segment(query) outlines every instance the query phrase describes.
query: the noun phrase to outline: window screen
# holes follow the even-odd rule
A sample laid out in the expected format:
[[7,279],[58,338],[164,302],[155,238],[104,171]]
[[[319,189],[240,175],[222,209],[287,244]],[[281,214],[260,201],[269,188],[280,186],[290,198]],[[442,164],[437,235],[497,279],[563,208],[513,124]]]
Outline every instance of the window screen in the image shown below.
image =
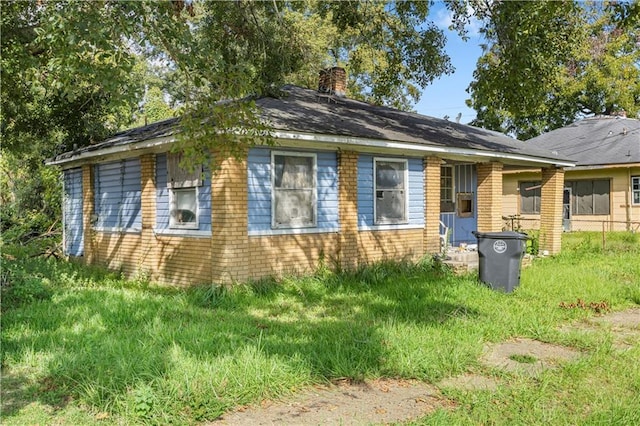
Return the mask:
[[181,166],[182,157],[182,153],[169,153],[167,156],[167,187],[170,188],[170,217],[169,224],[170,228],[194,229],[198,229],[198,191],[196,188],[203,185],[203,168],[201,164],[190,169]]
[[404,223],[407,219],[406,178],[407,164],[406,160],[386,160],[375,160],[375,223],[379,224],[392,223]]
[[316,155],[298,154],[274,154],[272,158],[273,187],[272,224],[274,228],[284,228],[307,227],[316,226],[316,180],[315,176],[316,162]]
[[454,192],[453,173],[453,166],[441,166],[441,170],[440,189],[441,193],[440,198],[441,207],[440,205],[440,211],[444,213],[453,212],[455,207],[454,202],[453,196]]
[[607,215],[610,211],[610,180],[581,180],[577,181],[567,182],[567,186],[572,187],[573,201],[573,212],[577,215]]
[[541,186],[541,182],[537,181],[530,181],[528,182],[520,182],[519,186],[520,198],[520,212],[524,214],[540,214]]
[[631,178],[632,194],[632,201],[634,205],[640,204],[640,176],[635,176]]

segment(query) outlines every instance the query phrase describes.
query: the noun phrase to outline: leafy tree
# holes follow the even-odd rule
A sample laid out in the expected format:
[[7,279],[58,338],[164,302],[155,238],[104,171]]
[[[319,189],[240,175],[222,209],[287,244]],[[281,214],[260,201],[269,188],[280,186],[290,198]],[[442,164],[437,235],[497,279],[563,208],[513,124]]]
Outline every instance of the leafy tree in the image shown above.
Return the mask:
[[[423,87],[438,76],[451,70],[449,59],[443,52],[444,38],[439,30],[425,22],[429,4],[421,1],[356,1],[334,2],[320,0],[255,2],[141,1],[0,1],[1,101],[0,126],[3,156],[7,156],[7,164],[21,164],[26,176],[45,176],[42,160],[64,151],[90,144],[119,129],[175,114],[183,117],[183,145],[193,162],[198,162],[214,148],[226,154],[237,154],[266,134],[251,99],[262,94],[279,95],[279,87],[287,81],[316,87],[319,68],[335,65],[346,66],[350,76],[350,96],[409,109]],[[2,200],[19,210],[44,211],[45,206],[17,189],[19,185],[45,191],[58,191],[51,187],[43,188],[36,182],[50,182],[49,177],[28,182],[15,181],[15,174],[7,173],[2,180]],[[218,103],[230,99],[242,99],[246,102]],[[171,98],[172,110],[165,105],[165,98]],[[219,131],[232,129],[234,134]]]
[[[513,134],[522,139],[527,139],[546,131],[566,125],[583,116],[597,114],[611,114],[623,109],[633,117],[640,111],[640,50],[637,45],[640,39],[638,3],[588,4],[573,2],[492,2],[477,1],[473,3],[476,8],[476,15],[484,21],[482,32],[487,40],[483,56],[479,59],[470,88],[471,98],[469,103],[477,112],[476,125]],[[468,15],[461,2],[453,1],[453,10],[457,11],[457,28],[462,31]]]

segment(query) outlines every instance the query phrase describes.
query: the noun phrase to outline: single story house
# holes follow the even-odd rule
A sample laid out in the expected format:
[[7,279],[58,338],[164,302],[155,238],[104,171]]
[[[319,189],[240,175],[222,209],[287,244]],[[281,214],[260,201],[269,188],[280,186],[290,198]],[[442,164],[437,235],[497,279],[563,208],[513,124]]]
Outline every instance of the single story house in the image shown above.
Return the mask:
[[131,275],[142,272],[155,281],[175,284],[236,282],[265,276],[313,270],[322,261],[347,269],[382,259],[418,258],[441,250],[442,221],[449,229],[450,243],[475,242],[472,231],[500,231],[502,227],[502,169],[506,166],[533,167],[541,169],[545,225],[541,244],[552,253],[560,251],[562,193],[564,168],[574,164],[566,158],[495,132],[390,108],[372,105],[343,97],[344,71],[336,68],[324,71],[332,78],[321,82],[319,91],[285,85],[282,98],[263,97],[256,101],[277,145],[251,147],[243,158],[218,158],[212,153],[216,168],[205,165],[194,173],[180,169],[179,155],[170,151],[179,127],[176,118],[119,133],[99,143],[59,155],[48,163],[62,167],[64,179],[64,250],[71,257],[82,257],[86,263],[104,265]]
[[[602,231],[603,227],[607,230],[640,230],[640,120],[617,116],[597,116],[578,121],[568,126],[554,130],[529,140],[525,143],[540,149],[546,149],[575,160],[576,167],[566,170],[563,192],[563,227],[565,231],[580,230]],[[536,170],[509,167],[504,169],[503,193],[503,216],[519,215],[521,227],[534,229],[540,226],[541,212],[541,172]]]

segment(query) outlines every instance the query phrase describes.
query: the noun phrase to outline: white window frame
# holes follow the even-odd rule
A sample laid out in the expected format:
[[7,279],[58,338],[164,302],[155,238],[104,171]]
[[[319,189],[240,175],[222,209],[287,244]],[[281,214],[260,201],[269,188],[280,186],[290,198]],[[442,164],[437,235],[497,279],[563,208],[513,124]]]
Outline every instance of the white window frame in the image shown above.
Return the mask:
[[[638,199],[640,199],[640,176],[633,176],[632,175],[630,184],[631,186],[631,201],[632,205],[640,205],[640,202],[636,203],[637,202],[634,202],[636,192],[638,195]],[[634,189],[634,180],[636,185],[637,184],[639,189]]]
[[[455,170],[454,165],[450,164],[443,164],[440,169],[446,168],[451,171],[451,188],[450,186],[451,193],[451,197],[450,202],[452,206],[452,209],[448,211],[442,211],[442,205],[443,200],[442,197],[442,184],[440,190],[440,213],[445,214],[455,214],[456,210],[455,182]],[[442,172],[439,180],[442,182]]]
[[[169,192],[169,229],[180,230],[198,230],[200,225],[199,198],[199,188],[204,182],[202,178],[203,170],[202,165],[195,167],[193,172],[184,171],[179,164],[182,158],[182,153],[167,153],[166,159],[167,173],[167,188]],[[195,193],[195,222],[185,223],[181,223],[176,220],[176,192],[192,191],[192,189]]]
[[[271,225],[272,229],[294,229],[317,228],[317,215],[318,205],[317,194],[318,190],[317,179],[317,154],[310,152],[280,151],[271,151],[270,176],[271,180]],[[313,180],[312,193],[312,223],[308,224],[281,224],[276,222],[275,208],[276,202],[275,171],[275,156],[292,157],[302,157],[311,158],[313,165],[312,176]]]
[[[199,228],[199,190],[197,186],[192,187],[176,188],[169,188],[169,229],[179,229],[198,230]],[[176,197],[175,193],[182,191],[187,191],[192,189],[195,193],[196,208],[195,215],[195,223],[180,223],[175,220],[176,202]]]
[[[409,219],[408,215],[409,211],[409,202],[408,179],[408,160],[405,158],[374,157],[373,162],[373,185],[374,223],[376,225],[400,225],[409,223]],[[403,189],[405,195],[404,210],[404,220],[384,220],[382,221],[378,220],[377,209],[377,168],[378,162],[395,162],[404,164]],[[388,192],[388,189],[384,190]]]

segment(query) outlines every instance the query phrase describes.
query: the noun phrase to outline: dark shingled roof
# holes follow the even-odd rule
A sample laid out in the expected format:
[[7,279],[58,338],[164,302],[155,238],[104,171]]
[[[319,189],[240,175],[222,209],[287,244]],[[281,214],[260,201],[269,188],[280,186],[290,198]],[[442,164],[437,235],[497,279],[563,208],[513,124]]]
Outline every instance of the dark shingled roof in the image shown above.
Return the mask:
[[597,116],[578,121],[568,126],[554,130],[529,140],[525,143],[541,148],[557,152],[561,155],[572,159],[577,162],[576,166],[596,166],[617,164],[640,163],[640,120],[627,118],[607,116]]
[[[554,162],[571,162],[567,157],[553,153],[548,149],[541,148],[509,137],[501,133],[413,113],[401,111],[391,108],[373,105],[351,99],[325,95],[313,90],[287,85],[282,88],[284,94],[281,98],[263,97],[257,99],[256,103],[261,109],[263,118],[269,122],[271,128],[277,131],[349,137],[408,143],[439,148],[458,148],[527,156]],[[177,131],[178,119],[169,119],[142,127],[121,132],[110,137],[103,142],[57,156],[53,161],[56,162],[74,158],[78,155],[107,148],[169,136]]]

